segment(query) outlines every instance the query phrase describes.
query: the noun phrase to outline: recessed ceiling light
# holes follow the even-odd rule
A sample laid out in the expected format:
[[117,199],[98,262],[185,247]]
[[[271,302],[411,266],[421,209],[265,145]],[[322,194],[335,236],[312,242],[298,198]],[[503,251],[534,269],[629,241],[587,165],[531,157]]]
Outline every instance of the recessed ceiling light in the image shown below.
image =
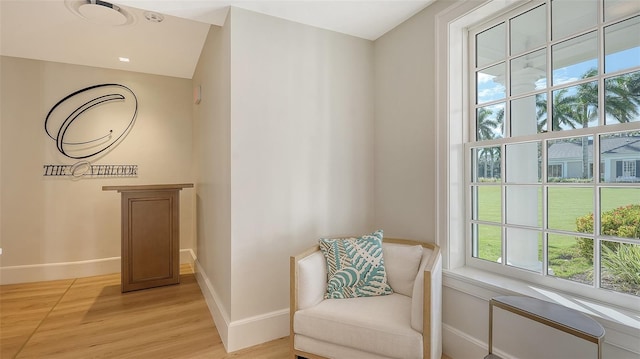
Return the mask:
[[119,61],[128,63],[129,61],[130,63],[130,59],[126,57],[119,57],[119,59],[118,57]]
[[132,13],[117,5],[101,0],[64,0],[66,7],[74,14],[96,25],[109,26],[122,26],[131,24],[135,22],[135,19]]

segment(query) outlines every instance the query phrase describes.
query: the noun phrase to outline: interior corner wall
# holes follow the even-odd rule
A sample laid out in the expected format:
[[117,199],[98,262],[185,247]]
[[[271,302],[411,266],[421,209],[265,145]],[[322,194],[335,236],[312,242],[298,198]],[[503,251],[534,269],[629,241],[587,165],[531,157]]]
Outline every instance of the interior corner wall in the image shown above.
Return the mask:
[[225,347],[227,347],[231,305],[231,181],[230,173],[231,165],[230,145],[231,141],[230,126],[230,21],[228,17],[223,27],[211,26],[200,56],[193,79],[193,85],[201,89],[201,102],[194,105],[194,160],[196,164],[197,250],[197,258],[196,275]]
[[[375,80],[376,100],[375,115],[376,137],[376,224],[396,236],[414,238],[439,243],[448,238],[437,238],[438,228],[448,223],[436,223],[437,175],[437,159],[438,126],[446,126],[446,119],[437,119],[436,114],[437,99],[436,79],[437,41],[446,41],[446,39],[436,39],[437,13],[454,2],[437,1],[428,7],[375,41]],[[477,339],[455,335],[458,331],[463,332],[465,328],[453,328],[446,325],[454,320],[449,315],[457,312],[459,316],[472,317],[483,324],[477,328],[485,328],[487,321],[485,311],[461,311],[459,307],[451,306],[452,300],[445,295],[443,302],[443,353],[456,358],[469,357],[470,350],[477,349]],[[459,347],[471,347],[461,356],[455,356]],[[471,300],[476,298],[454,298],[458,301]],[[451,290],[444,288],[444,293],[449,294]],[[472,354],[484,355],[481,351]]]
[[[0,83],[2,95],[0,105],[2,183],[1,190],[1,244],[3,249],[1,271],[2,284],[102,274],[120,271],[120,195],[116,192],[103,192],[102,185],[125,185],[193,182],[193,170],[191,158],[192,143],[191,80],[2,56],[0,60]],[[44,121],[49,109],[68,94],[88,86],[103,83],[118,83],[132,88],[138,99],[138,115],[131,130],[121,143],[92,164],[138,164],[138,176],[133,178],[94,178],[44,177],[43,165],[52,164],[60,165],[77,163],[58,152],[55,141],[48,137],[44,129]],[[194,190],[186,189],[181,192],[180,232],[182,249],[190,250],[193,246],[193,210]]]
[[361,234],[373,231],[374,203],[373,50],[373,43],[369,41],[236,8],[231,8],[231,263],[231,301],[229,351],[287,335],[289,330],[289,257],[317,243],[318,238],[325,236]]
[[437,242],[436,233],[436,142],[435,41],[432,9],[441,7],[441,2],[436,2],[387,33],[375,41],[375,181],[375,222],[377,227],[384,228],[389,236]]

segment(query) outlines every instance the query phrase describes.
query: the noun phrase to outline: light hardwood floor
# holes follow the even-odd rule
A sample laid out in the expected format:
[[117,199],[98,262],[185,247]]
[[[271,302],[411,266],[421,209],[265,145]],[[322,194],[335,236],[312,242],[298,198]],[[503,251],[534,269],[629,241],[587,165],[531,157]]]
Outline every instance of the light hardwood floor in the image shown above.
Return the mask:
[[120,293],[120,274],[46,282],[20,284],[0,286],[0,358],[145,358],[160,359],[164,358],[263,359],[288,359],[288,337],[280,339],[232,353],[226,353],[190,266],[184,264],[181,268],[181,284],[126,293]]
[[192,271],[188,264],[181,267],[181,284],[127,293],[120,293],[120,274],[46,282],[0,286],[0,358],[213,358],[217,359],[238,358],[286,358],[288,353],[288,337],[232,353],[226,353]]

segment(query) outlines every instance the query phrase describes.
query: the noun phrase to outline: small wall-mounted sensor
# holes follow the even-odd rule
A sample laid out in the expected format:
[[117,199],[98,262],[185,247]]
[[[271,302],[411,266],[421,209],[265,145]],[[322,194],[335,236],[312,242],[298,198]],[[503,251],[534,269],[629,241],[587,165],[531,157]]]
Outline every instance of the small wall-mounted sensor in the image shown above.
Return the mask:
[[194,104],[199,104],[201,101],[201,86],[199,85],[197,86],[195,86],[193,90],[193,96]]

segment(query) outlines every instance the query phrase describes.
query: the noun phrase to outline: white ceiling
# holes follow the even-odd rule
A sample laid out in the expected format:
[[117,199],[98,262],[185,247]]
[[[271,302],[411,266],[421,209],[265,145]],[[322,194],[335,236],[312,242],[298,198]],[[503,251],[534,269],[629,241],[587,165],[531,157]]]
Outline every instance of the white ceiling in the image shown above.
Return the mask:
[[[0,0],[0,55],[142,72],[191,79],[210,25],[223,25],[230,6],[237,7],[370,40],[375,40],[434,1],[390,0],[299,0],[277,1],[207,0],[116,0],[111,2],[120,6],[130,17],[126,24],[116,26],[102,24],[82,18],[77,10],[87,0]],[[144,14],[149,11],[164,14],[164,21],[157,23],[147,21]],[[131,60],[128,64],[120,62],[117,57],[127,57]]]
[[224,22],[229,6],[237,7],[281,18],[370,40],[375,40],[425,7],[433,1],[403,0],[287,0],[283,1],[267,0],[258,1],[236,0],[116,0],[120,4],[140,8],[221,26]]

